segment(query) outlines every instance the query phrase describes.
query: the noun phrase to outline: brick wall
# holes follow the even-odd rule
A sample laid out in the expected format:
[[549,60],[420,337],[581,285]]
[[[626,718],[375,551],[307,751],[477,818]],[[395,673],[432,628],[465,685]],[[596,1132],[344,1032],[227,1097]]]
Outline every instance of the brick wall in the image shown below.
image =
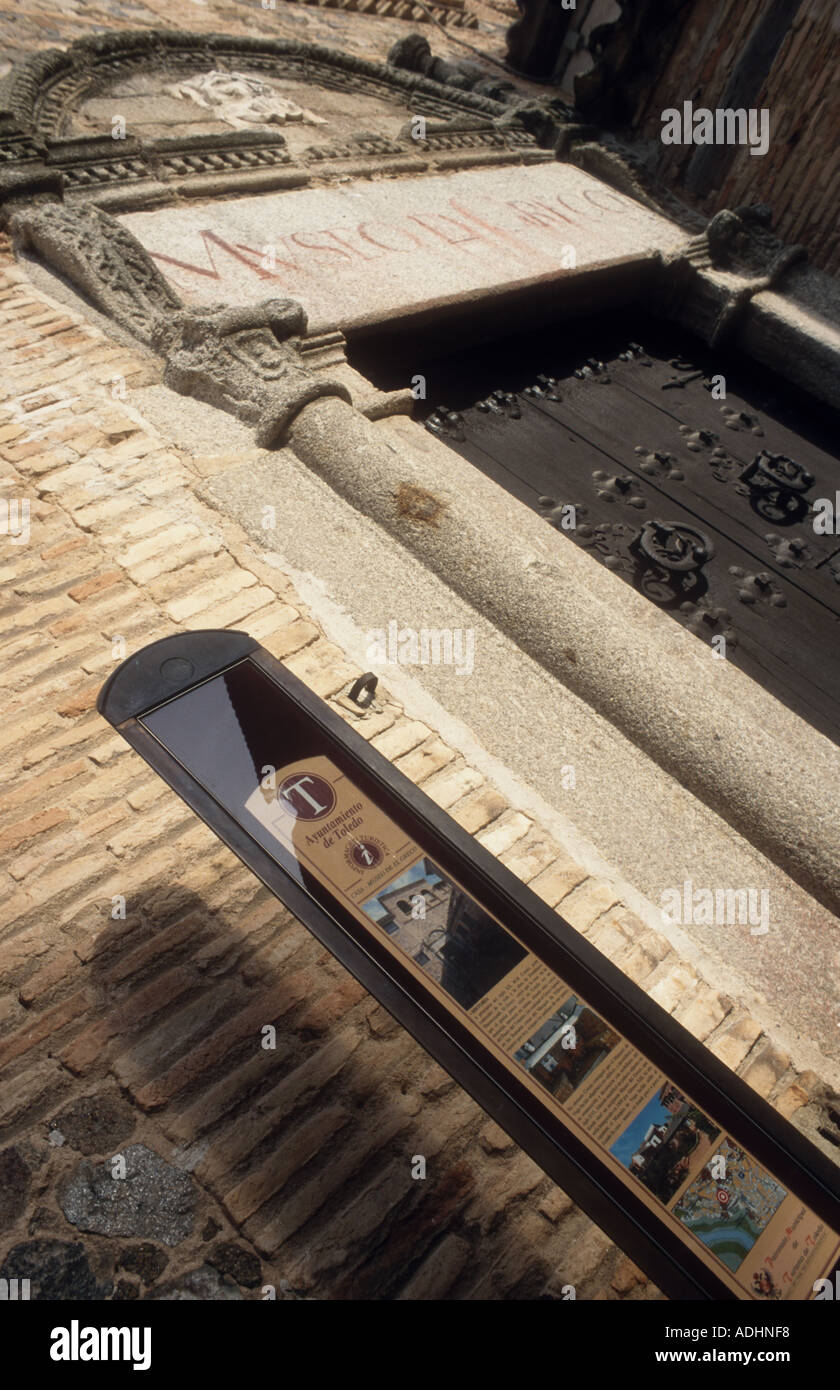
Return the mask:
[[[832,273],[840,272],[840,231],[837,212],[840,199],[840,82],[840,7],[835,0],[803,0],[752,105],[770,110],[771,140],[769,152],[760,158],[740,147],[731,159],[727,150],[720,151],[720,179],[705,197],[686,195],[691,203],[710,215],[719,209],[747,203],[768,203],[773,210],[774,228],[786,241],[805,243],[815,264]],[[685,17],[683,34],[658,83],[640,105],[634,122],[642,135],[658,140],[661,130],[661,111],[687,100],[712,108],[724,104],[724,93],[756,23],[767,8],[766,0],[697,0]],[[658,168],[669,185],[680,191],[694,146],[663,146]]]

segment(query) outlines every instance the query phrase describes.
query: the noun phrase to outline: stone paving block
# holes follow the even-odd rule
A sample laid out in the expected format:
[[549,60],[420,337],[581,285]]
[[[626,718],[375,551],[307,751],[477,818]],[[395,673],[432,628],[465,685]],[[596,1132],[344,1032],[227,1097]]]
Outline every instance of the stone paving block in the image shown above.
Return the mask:
[[512,849],[500,855],[503,864],[524,883],[529,883],[552,864],[561,852],[558,846],[541,838],[537,837],[533,839],[527,838],[516,843]]
[[67,811],[61,808],[45,808],[34,815],[0,830],[0,853],[15,850],[21,845],[70,819]]
[[285,661],[289,657],[293,656],[316,641],[320,635],[317,628],[312,624],[303,620],[286,621],[275,627],[273,606],[261,610],[249,624],[249,631],[258,636],[260,618],[264,619],[266,626],[271,625],[265,636],[260,639],[266,648],[276,659]]
[[484,787],[479,792],[470,795],[450,808],[450,814],[468,833],[475,834],[499,818],[507,808],[507,804],[501,794],[491,787]]
[[529,832],[533,823],[522,813],[511,812],[502,816],[490,826],[480,832],[475,838],[492,854],[499,856]]
[[569,1243],[563,1263],[550,1278],[545,1291],[556,1297],[562,1297],[563,1286],[572,1286],[580,1298],[583,1287],[596,1276],[599,1268],[614,1248],[607,1236],[591,1222],[578,1215],[575,1221],[576,1229],[575,1239]]
[[385,757],[393,761],[405,755],[427,739],[431,732],[427,726],[419,721],[411,720],[400,720],[394,724],[384,733],[373,738],[371,745]]
[[224,1205],[235,1221],[242,1223],[283,1188],[290,1177],[306,1166],[350,1119],[348,1112],[338,1105],[318,1111],[275,1148],[264,1165],[223,1194]]
[[646,1276],[628,1257],[622,1256],[618,1262],[610,1282],[612,1288],[620,1293],[627,1293],[635,1286],[646,1282]]
[[309,1289],[331,1272],[347,1265],[351,1251],[357,1252],[355,1259],[364,1259],[366,1255],[365,1245],[389,1219],[394,1210],[411,1198],[413,1184],[404,1161],[399,1159],[390,1163],[368,1183],[349,1195],[349,1201],[331,1217],[329,1223],[307,1241],[299,1255],[286,1263],[289,1275],[296,1288]]
[[207,1038],[202,1038],[196,1047],[178,1058],[170,1067],[134,1092],[137,1102],[145,1111],[157,1109],[175,1096],[186,1087],[209,1071],[218,1071],[231,1049],[251,1040],[255,1051],[263,1042],[263,1027],[273,1024],[300,1001],[302,995],[290,988],[288,982],[280,980],[231,1017],[223,1018]]
[[27,1020],[23,1028],[0,1042],[0,1068],[5,1068],[41,1043],[61,1033],[67,1025],[86,1013],[91,1001],[86,990],[78,990],[68,998]]
[[453,1234],[448,1234],[435,1248],[399,1293],[398,1300],[439,1300],[444,1298],[472,1256],[472,1249],[469,1242]]
[[539,896],[550,907],[554,908],[574,889],[586,879],[586,871],[568,856],[560,855],[549,866],[529,882],[529,888]]
[[307,1222],[312,1219],[326,1202],[364,1167],[365,1162],[380,1150],[384,1150],[409,1121],[403,1098],[395,1098],[387,1111],[374,1121],[372,1115],[357,1116],[352,1132],[328,1165],[323,1165],[272,1212],[270,1208],[264,1213],[258,1213],[246,1222],[244,1232],[265,1255],[273,1255]]
[[690,967],[680,963],[669,969],[648,992],[651,998],[669,1013],[673,1013],[679,1004],[690,999],[698,983],[696,974]]
[[562,1190],[556,1187],[552,1187],[551,1191],[541,1199],[538,1205],[539,1212],[553,1224],[557,1224],[562,1218],[574,1210],[573,1202]]
[[713,1053],[728,1066],[734,1070],[738,1069],[762,1033],[760,1025],[751,1018],[745,1016],[735,1020],[707,1043]]
[[42,1056],[30,1066],[11,1077],[4,1071],[4,1080],[0,1096],[0,1143],[20,1130],[29,1128],[67,1093],[72,1080],[56,1060]]
[[240,627],[247,629],[249,625],[249,619],[252,614],[263,609],[268,605],[273,605],[275,598],[274,592],[263,586],[246,588],[234,598],[222,604],[213,605],[200,613],[196,620],[200,619],[201,623],[214,628]]
[[495,1154],[507,1152],[516,1146],[510,1137],[496,1122],[491,1122],[482,1129],[479,1137],[479,1141],[483,1149],[489,1154]]
[[484,779],[481,774],[466,766],[459,767],[432,775],[424,781],[424,791],[441,809],[448,810],[453,804],[471,791],[482,785]]
[[[356,1029],[345,1028],[306,1056],[274,1085],[257,1093],[236,1122],[214,1139],[195,1171],[201,1179],[218,1181],[244,1160],[308,1098],[318,1103],[310,1108],[320,1108],[324,1103],[318,1098],[353,1056],[362,1039]],[[252,1057],[207,1090],[169,1123],[168,1128],[174,1135],[189,1139],[212,1127],[241,1101],[258,1082],[271,1082],[278,1063],[262,1049],[261,1055]]]
[[207,583],[191,588],[189,592],[180,598],[169,601],[166,606],[169,616],[178,622],[192,619],[208,610],[215,604],[229,599],[240,590],[257,584],[256,577],[248,571],[232,565],[220,576]]
[[20,1002],[29,1008],[44,995],[49,994],[55,986],[67,980],[72,975],[76,975],[79,964],[78,958],[72,950],[67,950],[57,954],[44,966],[29,976],[19,991]]
[[572,927],[585,934],[601,916],[616,904],[617,894],[613,888],[589,877],[561,899],[558,911]]
[[731,1009],[732,1001],[726,996],[721,996],[706,986],[700,985],[695,998],[675,1011],[674,1018],[695,1037],[703,1042],[718,1027]]
[[76,602],[82,603],[99,594],[106,589],[123,581],[125,577],[122,569],[112,568],[101,572],[96,576],[68,589],[68,596]]
[[802,1086],[792,1082],[773,1101],[774,1107],[784,1118],[789,1119],[800,1109],[810,1101],[809,1093]]
[[61,717],[66,719],[75,718],[95,708],[100,683],[92,685],[84,685],[78,688],[57,706],[57,712]]
[[787,1053],[769,1040],[754,1056],[749,1059],[747,1065],[740,1072],[741,1078],[766,1099],[775,1085],[790,1065],[790,1059]]
[[438,771],[454,759],[454,751],[437,738],[433,737],[422,744],[411,752],[396,760],[395,764],[399,771],[416,783],[421,784],[430,776]]
[[319,638],[316,642],[291,656],[287,662],[289,669],[311,689],[322,698],[326,699],[334,695],[359,674],[355,667],[350,664],[333,644]]
[[627,932],[623,930],[612,914],[608,914],[604,917],[598,919],[587,934],[590,941],[594,946],[611,960],[615,962],[620,961],[630,945],[632,940]]

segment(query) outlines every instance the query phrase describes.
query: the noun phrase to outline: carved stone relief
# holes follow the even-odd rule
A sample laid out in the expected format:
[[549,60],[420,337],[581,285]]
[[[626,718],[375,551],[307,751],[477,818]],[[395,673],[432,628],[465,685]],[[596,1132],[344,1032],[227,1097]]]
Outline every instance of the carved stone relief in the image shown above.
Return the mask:
[[209,72],[167,86],[166,90],[173,96],[192,101],[204,109],[209,110],[236,129],[246,129],[256,125],[284,125],[288,122],[301,122],[311,125],[326,125],[326,119],[280,94],[272,84],[243,72],[228,72],[215,69]]
[[267,448],[280,442],[297,412],[308,402],[327,394],[351,399],[346,385],[309,369],[301,359],[300,344],[308,323],[300,304],[281,298],[241,307],[214,305],[195,311],[187,310],[135,237],[116,220],[97,208],[47,203],[31,209],[16,211],[9,225],[19,244],[37,253],[87,295],[95,305],[165,358],[164,382],[178,392],[206,401],[255,426],[257,442]]

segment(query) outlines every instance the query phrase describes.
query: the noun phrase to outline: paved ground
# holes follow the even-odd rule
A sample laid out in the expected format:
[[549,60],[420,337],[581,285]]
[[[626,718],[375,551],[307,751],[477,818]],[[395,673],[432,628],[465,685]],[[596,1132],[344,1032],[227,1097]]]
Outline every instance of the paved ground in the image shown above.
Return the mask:
[[[288,1298],[559,1298],[570,1283],[580,1298],[656,1298],[654,1288],[255,881],[96,715],[97,688],[125,651],[185,627],[244,626],[333,705],[360,667],[326,632],[286,569],[265,563],[240,529],[197,498],[207,474],[190,449],[111,390],[115,377],[138,389],[157,382],[155,367],[31,284],[4,249],[0,266],[0,477],[4,495],[31,502],[31,543],[0,550],[2,668],[0,836],[0,1269],[65,1297],[260,1297],[266,1284]],[[409,692],[359,724],[362,733],[759,1091],[806,1128],[827,1127],[821,1079],[792,1065],[789,1055],[734,996],[715,988],[625,902],[609,880],[572,856],[510,781],[493,778],[451,727],[444,738],[427,705],[414,707]],[[0,30],[10,57],[103,28],[161,25],[295,34],[381,57],[405,25],[302,6],[190,5],[188,16],[165,5],[38,5],[0,6]],[[117,1212],[108,1199],[103,1164],[122,1154],[136,1200]],[[411,1180],[410,1159],[426,1156],[427,1180]],[[276,1026],[277,1050],[261,1049],[261,1028]]]
[[[292,585],[197,500],[195,463],[110,392],[115,376],[136,385],[149,378],[150,365],[32,287],[8,260],[0,291],[0,348],[7,371],[0,427],[4,494],[31,499],[31,544],[3,549],[3,757],[6,776],[1,802],[3,1000],[0,1011],[2,1238],[7,1272],[50,1266],[57,1285],[135,1297],[147,1286],[220,1292],[214,1269],[233,1270],[233,1290],[256,1297],[264,1284],[315,1297],[559,1297],[562,1284],[575,1284],[579,1297],[656,1297],[632,1266],[264,891],[95,715],[95,693],[122,651],[184,627],[243,625],[325,698],[339,694],[358,669],[320,632]],[[429,727],[387,696],[383,711],[359,726],[367,737],[517,873],[787,1114],[803,1108],[818,1078],[796,1074],[787,1057],[733,999],[714,992],[655,934]],[[154,1210],[116,1219],[97,1184],[96,1167],[123,1152],[129,1174],[158,1193]],[[425,1184],[410,1180],[410,1157],[429,1161]],[[260,1028],[277,1026],[277,1051],[260,1049]]]

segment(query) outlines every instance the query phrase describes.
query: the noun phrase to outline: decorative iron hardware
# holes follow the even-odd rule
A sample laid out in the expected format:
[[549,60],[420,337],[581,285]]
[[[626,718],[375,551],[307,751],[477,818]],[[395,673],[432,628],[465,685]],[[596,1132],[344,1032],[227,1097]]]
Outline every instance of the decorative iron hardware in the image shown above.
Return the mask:
[[596,489],[598,497],[606,502],[611,503],[618,500],[638,509],[642,509],[647,505],[644,499],[638,493],[633,491],[637,480],[627,474],[610,476],[603,470],[599,469],[592,472],[592,477],[597,485]]
[[666,603],[675,596],[685,599],[703,593],[708,586],[699,571],[715,554],[713,542],[704,532],[682,524],[669,524],[654,520],[646,522],[628,547],[639,565],[638,584],[642,591],[656,603]]
[[675,378],[662,384],[662,390],[677,389],[683,389],[691,383],[703,377],[704,373],[700,370],[696,370],[681,378]]
[[683,525],[671,525],[649,520],[644,525],[637,539],[633,544],[638,553],[652,564],[658,565],[670,572],[687,573],[700,569],[714,554],[714,547],[709,537],[702,532]]
[[563,399],[559,389],[559,384],[555,377],[539,374],[535,384],[524,388],[523,395],[535,398],[542,398],[559,403]]
[[685,476],[682,470],[676,466],[678,462],[677,458],[668,451],[658,450],[648,451],[641,445],[636,445],[634,451],[640,460],[639,467],[640,471],[650,476],[663,476],[675,481],[683,481]]
[[707,605],[708,599],[699,603],[688,601],[680,604],[680,612],[684,614],[685,626],[703,641],[712,642],[715,637],[724,637],[728,651],[738,646],[737,634],[732,624],[732,617],[727,609]]
[[585,365],[581,368],[575,370],[573,374],[575,378],[582,380],[585,379],[596,379],[605,384],[609,384],[611,380],[606,364],[595,357],[588,359]]
[[[472,363],[463,373],[451,358],[423,365],[427,381],[449,382],[460,410],[438,409],[429,427],[479,469],[537,512],[547,523],[706,642],[725,637],[727,657],[828,736],[840,742],[840,652],[833,643],[840,612],[840,539],[812,532],[807,507],[816,495],[831,496],[839,484],[831,432],[812,419],[808,434],[796,434],[796,403],[771,398],[762,382],[751,379],[747,396],[739,394],[737,363],[672,350],[673,335],[661,335],[667,350],[649,351],[636,342],[610,351],[598,329],[571,344],[551,342],[538,355],[522,339],[511,340],[509,358],[483,353],[478,377]],[[727,400],[709,398],[712,373],[727,372]],[[678,390],[662,392],[662,384],[702,369],[704,374]],[[482,390],[488,393],[480,403],[469,405]],[[489,390],[491,381],[510,389]]]
[[378,683],[378,676],[371,672],[367,672],[356,679],[351,686],[348,692],[348,698],[361,708],[366,709],[373,703]]
[[766,533],[765,540],[772,550],[777,564],[783,568],[800,568],[812,558],[811,553],[806,543],[802,538],[797,536],[781,537],[774,533]]
[[801,465],[785,455],[771,453],[763,449],[740,474],[741,481],[746,484],[752,495],[752,504],[757,512],[767,519],[778,523],[799,521],[807,512],[808,508],[804,495],[814,484],[814,476]]
[[737,596],[741,602],[750,605],[761,602],[777,608],[787,607],[787,600],[768,572],[750,572],[736,566],[730,566],[729,573],[738,581]]
[[[721,406],[721,413],[724,418],[724,426],[736,432],[743,430],[748,431],[759,437],[764,437],[764,429],[756,416],[743,410],[739,411],[729,406]],[[711,382],[708,388],[711,389]]]
[[475,408],[483,413],[493,412],[498,414],[502,414],[511,419],[521,419],[521,410],[516,394],[497,389],[484,399],[476,402]]
[[679,426],[679,430],[683,437],[684,446],[692,452],[700,453],[705,449],[712,449],[719,444],[718,436],[709,430],[701,429],[694,430],[690,425],[684,424]]
[[466,436],[462,427],[463,419],[462,414],[450,410],[445,406],[438,406],[432,413],[425,422],[425,427],[434,434],[461,442],[465,440]]
[[539,498],[538,503],[540,510],[546,521],[556,529],[567,532],[571,530],[577,531],[579,541],[581,531],[589,532],[591,528],[580,525],[580,518],[588,515],[588,508],[583,504],[576,502],[559,503],[555,498],[544,496]]

